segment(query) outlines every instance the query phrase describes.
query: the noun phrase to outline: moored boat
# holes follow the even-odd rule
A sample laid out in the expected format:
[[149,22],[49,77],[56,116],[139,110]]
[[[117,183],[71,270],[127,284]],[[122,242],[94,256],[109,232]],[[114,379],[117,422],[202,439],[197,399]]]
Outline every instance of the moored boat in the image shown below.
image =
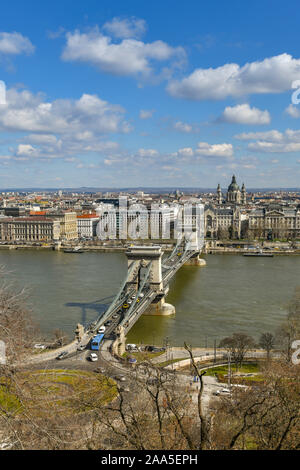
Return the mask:
[[63,250],[65,254],[66,253],[82,253],[85,251],[80,247],[76,247],[72,248],[67,248]]

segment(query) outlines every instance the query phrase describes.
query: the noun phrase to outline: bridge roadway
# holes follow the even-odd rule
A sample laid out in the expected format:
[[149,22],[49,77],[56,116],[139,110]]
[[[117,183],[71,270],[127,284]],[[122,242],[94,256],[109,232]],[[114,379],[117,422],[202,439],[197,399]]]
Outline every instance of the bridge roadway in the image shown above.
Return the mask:
[[134,288],[128,288],[127,283],[127,276],[118,294],[105,313],[101,315],[93,325],[89,332],[96,332],[101,326],[106,325],[104,340],[110,340],[115,336],[117,325],[123,326],[126,335],[140,317],[157,297],[164,297],[168,291],[168,285],[170,281],[175,274],[181,267],[185,263],[192,257],[200,252],[186,249],[188,244],[178,243],[168,258],[162,260],[162,275],[163,289],[159,292],[150,288],[149,276],[151,265],[149,262],[149,268],[137,292]]

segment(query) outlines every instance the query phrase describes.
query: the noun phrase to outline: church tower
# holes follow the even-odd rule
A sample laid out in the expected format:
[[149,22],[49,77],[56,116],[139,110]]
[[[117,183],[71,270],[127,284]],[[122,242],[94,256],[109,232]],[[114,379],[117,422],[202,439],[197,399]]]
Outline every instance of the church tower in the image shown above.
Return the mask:
[[241,203],[245,205],[247,201],[246,189],[244,183],[243,184],[241,190]]
[[217,191],[217,202],[218,204],[222,204],[222,193],[221,189],[220,184],[218,184]]
[[228,187],[226,201],[230,203],[239,204],[241,203],[241,192],[239,187],[236,181],[236,178],[233,174],[231,183]]

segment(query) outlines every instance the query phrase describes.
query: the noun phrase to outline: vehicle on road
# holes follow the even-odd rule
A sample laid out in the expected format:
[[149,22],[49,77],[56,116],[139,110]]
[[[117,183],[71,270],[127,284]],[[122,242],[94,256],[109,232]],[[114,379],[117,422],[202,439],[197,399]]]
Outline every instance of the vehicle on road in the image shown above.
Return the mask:
[[163,347],[150,346],[152,345],[148,346],[145,346],[144,350],[150,352],[164,352],[165,350],[165,348]]
[[56,358],[57,360],[61,360],[65,358],[68,354],[68,352],[66,351],[64,351],[60,353]]
[[96,353],[91,353],[89,357],[89,360],[93,362],[96,362],[98,359],[98,357]]
[[126,350],[129,351],[135,351],[137,352],[139,350],[136,344],[127,344],[126,346]]
[[86,345],[80,345],[77,347],[77,351],[82,351],[86,349]]
[[220,389],[215,392],[214,391],[214,395],[218,396],[221,395],[230,395],[230,393],[231,393],[229,388],[222,388]]
[[103,367],[99,367],[95,369],[94,370],[95,373],[99,373],[104,374],[105,373],[105,369]]
[[104,334],[98,334],[94,337],[93,337],[90,344],[91,350],[99,350],[100,346],[104,336]]
[[36,349],[46,349],[46,345],[38,343],[33,346],[35,350]]
[[105,326],[101,326],[98,330],[99,335],[100,334],[105,332],[106,328]]
[[104,325],[107,326],[109,326],[113,323],[111,322],[113,321],[110,320],[106,321]]
[[124,382],[126,381],[126,377],[123,375],[117,375],[116,374],[115,379],[119,381]]
[[114,314],[112,317],[113,319],[117,319],[119,317],[118,314]]
[[129,387],[121,387],[118,389],[122,392],[130,392],[130,391]]

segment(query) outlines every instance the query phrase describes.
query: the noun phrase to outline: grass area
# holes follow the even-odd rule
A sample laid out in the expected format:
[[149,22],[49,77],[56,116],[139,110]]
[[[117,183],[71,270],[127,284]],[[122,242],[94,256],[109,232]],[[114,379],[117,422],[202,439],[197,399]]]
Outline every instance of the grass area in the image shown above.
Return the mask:
[[[238,372],[245,373],[257,373],[260,371],[259,366],[257,363],[244,363],[241,368],[238,369]],[[217,366],[213,368],[210,368],[206,370],[206,375],[209,376],[215,375],[217,373],[225,375],[228,373],[228,367],[229,366],[226,365],[222,366]],[[231,371],[233,375],[236,371],[235,365],[231,365]]]
[[[232,380],[233,383],[238,383],[246,381],[250,381],[259,382],[265,380],[261,372],[259,364],[255,363],[245,363],[239,368],[237,372],[234,364],[231,368]],[[228,370],[228,366],[217,366],[212,368],[206,369],[206,374],[208,376],[213,376],[217,375],[218,379],[222,382],[227,380]],[[241,376],[238,374],[255,374],[250,376]],[[203,372],[205,369],[202,369]]]
[[22,406],[17,396],[4,385],[0,385],[0,415],[2,410],[5,412],[11,413],[15,413],[21,410]]
[[21,409],[20,400],[33,414],[38,413],[57,411],[66,415],[80,412],[89,411],[113,400],[117,395],[116,383],[111,379],[101,374],[77,370],[55,370],[41,370],[26,372],[20,372],[14,377],[14,381],[9,384],[5,378],[1,379],[2,385],[0,387],[0,406],[6,411],[16,411]]
[[165,353],[163,351],[157,352],[140,351],[138,352],[125,352],[122,357],[124,358],[131,357],[135,358],[138,361],[136,362],[150,361],[154,358],[161,356],[161,355]]

